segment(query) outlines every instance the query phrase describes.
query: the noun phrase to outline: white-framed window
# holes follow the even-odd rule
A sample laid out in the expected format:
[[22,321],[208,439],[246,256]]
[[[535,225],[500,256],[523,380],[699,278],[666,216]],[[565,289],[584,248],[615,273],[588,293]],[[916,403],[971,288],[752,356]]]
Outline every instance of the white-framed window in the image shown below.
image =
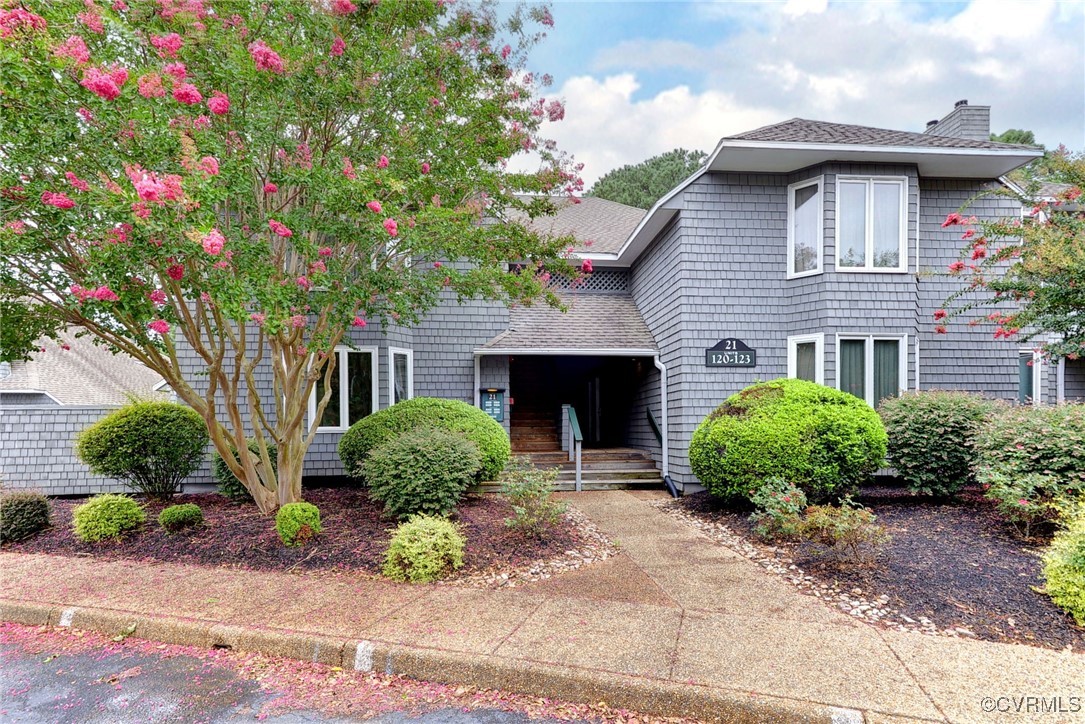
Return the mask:
[[411,399],[413,395],[413,350],[393,347],[388,347],[388,379],[389,405],[393,405],[404,400]]
[[[378,400],[378,349],[374,347],[362,347],[358,348],[336,347],[336,365],[332,378],[332,395],[320,421],[318,432],[341,432],[346,430],[354,423],[377,410]],[[316,383],[308,405],[309,421],[316,417],[317,402],[325,394],[323,374]]]
[[838,388],[867,401],[872,406],[876,406],[885,397],[898,396],[907,388],[907,367],[908,335],[837,335],[836,374]]
[[846,272],[906,272],[908,268],[907,227],[907,203],[908,181],[907,177],[878,176],[874,177],[842,176],[836,179],[836,270]]
[[824,385],[824,333],[804,335],[789,336],[787,340],[788,346],[787,352],[788,374],[789,378],[803,379]]
[[1043,396],[1042,377],[1042,370],[1043,362],[1042,355],[1039,351],[1032,349],[1020,349],[1018,355],[1018,400],[1020,404],[1037,406],[1041,404]]
[[787,279],[796,278],[821,273],[822,269],[821,262],[823,243],[824,217],[822,199],[822,178],[818,177],[789,185],[788,190],[788,244]]

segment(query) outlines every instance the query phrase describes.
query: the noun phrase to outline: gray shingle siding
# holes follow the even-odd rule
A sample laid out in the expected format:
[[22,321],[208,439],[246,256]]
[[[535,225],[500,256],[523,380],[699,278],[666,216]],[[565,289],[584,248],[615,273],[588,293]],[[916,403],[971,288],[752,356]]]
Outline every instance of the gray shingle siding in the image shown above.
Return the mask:
[[1085,360],[1065,360],[1064,395],[1064,400],[1068,402],[1085,402]]

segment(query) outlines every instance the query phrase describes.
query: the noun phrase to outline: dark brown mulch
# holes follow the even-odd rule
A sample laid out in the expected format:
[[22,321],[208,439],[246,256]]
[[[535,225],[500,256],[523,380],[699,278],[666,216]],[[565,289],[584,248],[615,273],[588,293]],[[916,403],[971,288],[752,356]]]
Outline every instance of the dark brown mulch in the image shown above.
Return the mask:
[[[284,548],[274,528],[274,517],[261,515],[252,504],[234,503],[215,493],[180,496],[175,502],[195,503],[203,509],[204,525],[169,535],[156,522],[165,503],[146,501],[147,523],[142,530],[120,540],[88,544],[77,541],[71,530],[72,509],[82,500],[51,500],[53,528],[23,542],[4,546],[5,551],[196,564],[262,570],[356,570],[378,574],[395,521],[383,518],[380,504],[371,501],[365,491],[354,488],[306,489],[305,499],[320,508],[323,532],[313,541],[300,548]],[[521,567],[558,555],[581,544],[580,534],[574,526],[563,522],[545,540],[526,539],[505,527],[504,520],[512,513],[508,503],[494,495],[468,495],[452,517],[463,525],[466,538],[465,564],[458,575],[470,575],[498,568]]]
[[[959,500],[946,502],[912,495],[899,487],[865,487],[856,499],[875,513],[893,538],[875,564],[855,566],[834,561],[810,545],[784,541],[773,541],[800,567],[823,583],[838,582],[844,590],[859,587],[868,599],[887,594],[890,607],[913,619],[928,618],[943,630],[962,626],[985,640],[1024,643],[1057,649],[1071,644],[1075,650],[1085,650],[1085,631],[1043,594],[1030,588],[1043,586],[1040,555],[1047,540],[1022,541],[998,515],[993,505],[975,491],[967,491]],[[731,530],[758,544],[762,542],[753,530],[748,510],[727,509],[714,502],[705,492],[684,498],[680,505],[689,512],[726,524]]]

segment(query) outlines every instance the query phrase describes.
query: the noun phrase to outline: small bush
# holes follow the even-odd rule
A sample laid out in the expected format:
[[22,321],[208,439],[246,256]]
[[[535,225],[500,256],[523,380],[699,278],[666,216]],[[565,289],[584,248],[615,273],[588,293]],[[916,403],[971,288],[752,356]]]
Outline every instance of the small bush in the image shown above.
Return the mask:
[[17,491],[0,494],[0,543],[14,542],[26,539],[50,526],[50,509],[47,497],[41,493],[26,491]]
[[322,531],[319,509],[316,506],[305,502],[283,504],[276,516],[276,529],[284,545],[288,547],[302,546]]
[[[218,482],[217,492],[230,499],[241,502],[252,502],[252,494],[230,470],[219,453],[215,450],[212,454],[212,472],[214,477]],[[277,472],[277,447],[269,441],[267,445],[269,457],[273,471]],[[259,458],[260,454],[259,444],[254,438],[247,441],[248,449]],[[233,450],[234,459],[238,459],[237,451]]]
[[975,438],[982,423],[994,413],[999,404],[975,395],[963,392],[933,390],[907,393],[897,398],[888,398],[881,403],[879,411],[888,435],[887,460],[913,492],[943,497],[953,496],[974,480]]
[[878,414],[863,401],[847,393],[802,380],[783,379],[753,385],[730,397],[703,421],[694,433],[689,448],[690,468],[712,495],[722,498],[748,497],[769,479],[776,477],[787,480],[803,491],[810,500],[818,502],[842,496],[853,490],[881,466],[886,452],[886,435]]
[[1060,516],[1058,511],[1067,509],[1085,494],[1085,467],[1081,460],[1081,451],[1085,449],[1085,406],[1077,403],[1050,407],[1021,406],[1008,408],[990,418],[980,429],[976,437],[976,480],[986,488],[986,495],[997,503],[1000,509],[1028,535],[1032,526],[1045,521],[1056,521]]
[[462,567],[466,541],[458,526],[445,518],[421,515],[416,515],[397,527],[393,533],[382,570],[384,575],[396,581],[417,583],[437,580]]
[[455,433],[461,433],[476,444],[483,463],[475,476],[478,481],[495,480],[507,464],[510,453],[509,437],[501,425],[479,409],[461,401],[435,398],[415,397],[369,415],[353,425],[340,439],[338,451],[347,475],[364,478],[363,464],[371,451],[401,434],[419,428],[437,428]]
[[1079,506],[1077,514],[1072,518],[1066,528],[1056,534],[1049,549],[1045,552],[1043,560],[1043,573],[1046,583],[1046,592],[1056,604],[1070,613],[1079,626],[1085,627],[1085,506]]
[[505,525],[525,535],[536,537],[542,537],[556,524],[567,509],[567,503],[552,500],[553,486],[558,474],[558,468],[537,469],[527,458],[516,458],[506,472],[501,492],[513,509],[514,516],[505,520]]
[[789,537],[796,533],[801,522],[803,512],[807,506],[806,496],[801,490],[781,478],[771,478],[751,495],[751,502],[758,508],[750,517],[756,523],[755,532],[764,537]]
[[475,481],[481,462],[478,450],[474,442],[461,435],[437,429],[424,429],[420,428],[403,434],[374,449],[363,465],[364,474],[369,484],[371,497],[384,504],[385,515],[403,519],[415,514],[444,515],[452,511],[462,498],[468,487]]
[[891,538],[882,525],[876,523],[876,515],[845,497],[838,506],[819,505],[809,507],[798,527],[798,536],[826,547],[841,560],[858,563],[870,560]]
[[192,409],[182,405],[160,401],[133,402],[109,414],[80,433],[76,441],[76,453],[93,473],[120,480],[137,492],[160,499],[167,499],[176,492],[181,482],[200,466],[209,438],[204,420]]
[[202,524],[204,519],[202,512],[198,505],[190,503],[169,506],[161,511],[158,517],[159,525],[168,531],[173,532]]
[[142,526],[146,520],[146,513],[141,505],[128,496],[116,494],[101,494],[92,497],[85,503],[76,507],[73,513],[73,528],[75,536],[83,542],[91,543],[111,538],[120,538],[126,533]]

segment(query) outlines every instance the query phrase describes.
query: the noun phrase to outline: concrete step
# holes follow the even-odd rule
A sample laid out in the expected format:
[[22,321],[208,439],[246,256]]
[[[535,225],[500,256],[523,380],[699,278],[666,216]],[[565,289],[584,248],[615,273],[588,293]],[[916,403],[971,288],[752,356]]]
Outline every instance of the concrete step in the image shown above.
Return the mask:
[[531,441],[514,441],[513,448],[514,454],[525,453],[534,453],[539,452],[556,454],[560,456],[560,446],[556,439],[551,440]]
[[[582,480],[582,490],[586,491],[599,490],[648,489],[661,489],[665,486],[661,477],[653,480],[636,481],[620,480]],[[472,488],[472,492],[500,492],[501,484],[497,482],[488,482]],[[553,490],[559,492],[566,492],[575,491],[575,481],[559,481],[553,486]]]
[[[642,451],[628,450],[582,450],[582,463],[636,461],[645,461],[650,462],[654,465],[652,458]],[[568,451],[540,451],[531,453],[529,457],[535,466],[558,465],[568,462]]]
[[[629,470],[600,470],[582,469],[582,480],[620,480],[631,481],[650,480],[659,481],[661,477],[659,471],[654,469],[650,470],[637,469]],[[559,471],[557,481],[575,480],[575,469]]]

